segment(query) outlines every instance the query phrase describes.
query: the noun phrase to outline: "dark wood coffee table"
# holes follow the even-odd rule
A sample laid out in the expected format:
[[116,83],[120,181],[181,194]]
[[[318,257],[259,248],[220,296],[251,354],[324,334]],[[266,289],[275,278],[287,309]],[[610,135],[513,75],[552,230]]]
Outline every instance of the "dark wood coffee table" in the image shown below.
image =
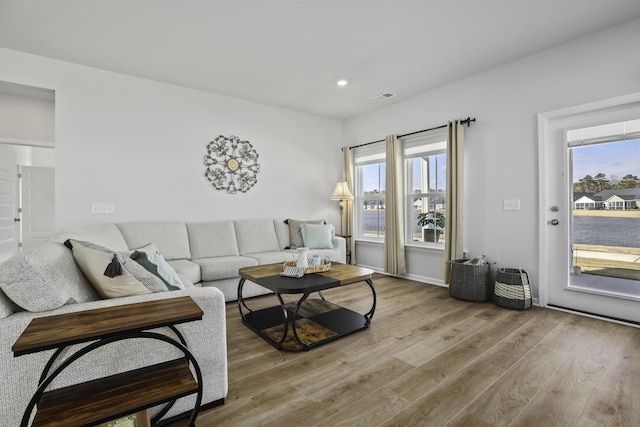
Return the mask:
[[[376,308],[376,293],[372,280],[373,270],[345,264],[333,263],[330,271],[308,274],[300,278],[284,277],[280,275],[284,269],[284,265],[280,263],[243,268],[238,271],[241,278],[238,285],[238,306],[243,323],[268,342],[278,349],[292,351],[307,350],[335,340],[355,332],[368,328]],[[322,295],[321,291],[364,281],[370,288],[373,299],[371,308],[367,313],[361,314],[327,301]],[[246,279],[273,291],[280,305],[254,311],[248,307],[242,295],[243,287]],[[300,294],[298,302],[284,303],[284,294]],[[318,293],[319,299],[307,298],[314,293]]]

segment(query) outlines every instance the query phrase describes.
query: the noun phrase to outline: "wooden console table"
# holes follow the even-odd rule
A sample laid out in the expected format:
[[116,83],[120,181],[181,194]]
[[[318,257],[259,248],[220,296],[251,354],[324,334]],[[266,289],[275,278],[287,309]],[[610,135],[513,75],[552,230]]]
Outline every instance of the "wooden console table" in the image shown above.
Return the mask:
[[[37,409],[32,426],[91,426],[158,405],[166,405],[151,421],[155,426],[177,399],[192,394],[197,394],[196,403],[188,423],[193,426],[201,403],[202,395],[202,376],[197,362],[175,325],[202,319],[203,312],[191,297],[180,297],[97,309],[33,319],[12,347],[15,357],[50,349],[56,349],[43,371],[38,388],[26,409],[21,424],[26,427],[36,404]],[[114,342],[136,338],[148,338],[163,341],[180,349],[186,357],[50,391],[45,390],[56,377],[74,361],[100,347]],[[67,345],[95,341],[66,358],[53,372],[49,373],[54,362]],[[178,339],[148,330],[161,327],[170,327],[176,334]],[[196,375],[195,380],[189,366],[190,362]]]

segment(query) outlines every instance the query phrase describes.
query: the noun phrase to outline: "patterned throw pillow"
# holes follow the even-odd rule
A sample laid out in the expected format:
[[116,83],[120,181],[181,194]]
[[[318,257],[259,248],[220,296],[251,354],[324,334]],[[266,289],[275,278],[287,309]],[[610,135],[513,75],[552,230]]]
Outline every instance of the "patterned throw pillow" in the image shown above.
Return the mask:
[[72,248],[74,259],[89,281],[103,298],[114,298],[168,291],[167,287],[161,279],[151,273],[131,258],[90,243],[71,239],[64,243]]

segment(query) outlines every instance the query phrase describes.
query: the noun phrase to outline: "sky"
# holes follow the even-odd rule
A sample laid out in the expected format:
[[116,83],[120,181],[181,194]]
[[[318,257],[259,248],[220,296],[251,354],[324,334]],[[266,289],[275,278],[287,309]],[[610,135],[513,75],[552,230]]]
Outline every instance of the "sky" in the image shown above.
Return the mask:
[[640,139],[590,145],[573,148],[573,181],[576,182],[588,175],[594,176],[599,173],[604,173],[607,179],[611,179],[612,175],[620,179],[626,175],[631,174],[640,177]]

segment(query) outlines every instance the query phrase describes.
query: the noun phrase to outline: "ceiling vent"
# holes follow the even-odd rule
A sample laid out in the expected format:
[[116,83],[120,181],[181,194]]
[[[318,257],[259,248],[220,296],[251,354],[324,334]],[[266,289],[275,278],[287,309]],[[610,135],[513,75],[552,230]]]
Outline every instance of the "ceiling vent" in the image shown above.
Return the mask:
[[395,96],[395,94],[387,92],[386,93],[382,93],[374,97],[374,99],[380,100],[384,100]]

